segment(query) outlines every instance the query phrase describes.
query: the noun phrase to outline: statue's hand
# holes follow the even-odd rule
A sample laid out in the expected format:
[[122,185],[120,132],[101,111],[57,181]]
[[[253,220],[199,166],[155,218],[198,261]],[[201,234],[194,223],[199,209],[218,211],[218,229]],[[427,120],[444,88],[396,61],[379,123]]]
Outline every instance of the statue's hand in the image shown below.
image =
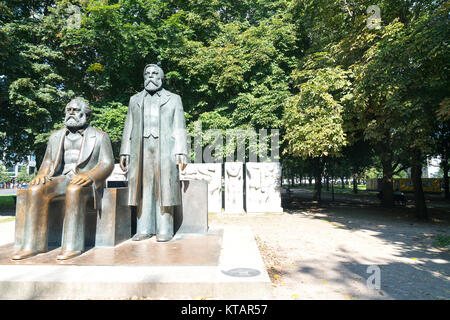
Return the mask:
[[122,170],[122,171],[127,172],[128,170],[129,159],[129,155],[121,155],[120,157],[120,161],[119,163]]
[[73,184],[79,185],[84,187],[89,185],[94,181],[87,175],[82,173],[77,175],[71,179],[70,183]]
[[186,166],[187,162],[187,159],[185,155],[183,154],[176,154],[175,156],[176,164],[180,166],[180,170],[183,171]]
[[50,176],[46,175],[37,175],[30,183],[30,185],[34,185],[45,184],[47,179],[47,181],[52,181],[52,178]]

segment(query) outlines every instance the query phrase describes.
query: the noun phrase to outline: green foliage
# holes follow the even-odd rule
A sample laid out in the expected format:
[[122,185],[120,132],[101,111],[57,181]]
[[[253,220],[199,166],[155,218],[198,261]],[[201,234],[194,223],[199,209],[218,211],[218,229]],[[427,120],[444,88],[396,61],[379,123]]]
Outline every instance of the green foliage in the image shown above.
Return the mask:
[[316,53],[305,62],[301,69],[293,73],[293,79],[297,83],[298,93],[288,101],[283,120],[286,128],[286,133],[284,138],[288,144],[287,151],[298,157],[307,158],[316,158],[340,155],[341,148],[348,143],[343,129],[343,103],[350,88],[351,84],[348,78],[348,73],[339,67],[329,66],[330,62],[326,53]]
[[17,182],[21,184],[26,184],[28,183],[34,178],[35,174],[29,174],[27,168],[27,167],[23,166],[25,167],[21,167],[19,172],[15,180]]
[[126,117],[128,108],[128,106],[123,104],[119,102],[110,102],[105,105],[99,105],[94,108],[93,113],[93,118],[90,124],[95,127],[108,133],[112,143],[113,149],[114,154],[118,160],[120,150],[120,146]]
[[[32,152],[41,160],[51,131],[62,127],[62,109],[73,96],[85,97],[95,110],[91,124],[109,133],[117,157],[129,97],[143,88],[142,70],[147,63],[161,62],[167,78],[166,88],[182,96],[188,131],[193,134],[196,124],[202,123],[203,130],[218,129],[225,136],[226,129],[280,129],[283,154],[281,161],[289,176],[313,176],[312,158],[326,159],[326,172],[345,177],[367,173],[390,177],[430,155],[441,155],[443,159],[449,159],[449,52],[448,1],[413,1],[383,0],[377,2],[381,10],[381,29],[367,28],[367,8],[374,1],[280,0],[207,1],[203,0],[64,0],[30,1],[4,0],[0,4],[0,150],[6,163],[22,160]],[[73,5],[79,6],[79,15],[74,16]],[[203,131],[204,145],[211,140]]]
[[435,241],[433,243],[434,246],[439,247],[449,247],[450,245],[450,237],[448,236],[437,236]]
[[0,165],[0,183],[1,183],[11,182],[11,176],[7,174],[6,169],[1,163]]
[[[13,196],[0,196],[0,210],[14,210],[15,208],[15,204]],[[13,220],[6,218],[7,219],[2,219],[0,222],[4,222],[11,221]],[[12,217],[13,219],[15,218],[13,217]]]

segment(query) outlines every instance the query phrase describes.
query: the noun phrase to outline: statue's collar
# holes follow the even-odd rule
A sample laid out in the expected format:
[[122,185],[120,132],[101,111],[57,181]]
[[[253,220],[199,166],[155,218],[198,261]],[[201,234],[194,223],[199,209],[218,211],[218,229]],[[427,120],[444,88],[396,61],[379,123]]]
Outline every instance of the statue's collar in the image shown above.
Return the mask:
[[[160,107],[164,106],[169,100],[171,96],[168,91],[163,88],[161,88],[157,93],[161,99],[160,102]],[[137,103],[139,107],[142,107],[144,102],[144,99],[148,93],[145,89],[139,94],[141,95],[138,99],[138,103]]]
[[144,88],[145,94],[146,95],[151,95],[153,96],[155,94],[159,96],[157,97],[161,97],[162,93],[162,91],[165,89],[161,88],[155,92],[152,93],[150,92],[145,89]]
[[[87,128],[87,126],[82,128],[81,128],[75,131],[74,133],[78,133],[82,136],[84,136],[84,134]],[[72,131],[70,130],[67,128],[66,127],[65,135],[67,135]]]

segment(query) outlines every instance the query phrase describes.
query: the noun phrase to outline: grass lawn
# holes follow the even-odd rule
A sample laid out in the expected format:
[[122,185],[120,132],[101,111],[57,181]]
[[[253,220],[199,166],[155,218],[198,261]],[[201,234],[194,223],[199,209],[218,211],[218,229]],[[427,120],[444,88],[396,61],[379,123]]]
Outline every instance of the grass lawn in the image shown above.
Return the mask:
[[[379,192],[375,191],[366,191],[366,185],[358,185],[358,194],[353,193],[353,187],[348,187],[348,185],[346,185],[344,189],[341,184],[334,186],[334,193],[337,194],[360,195],[359,191],[360,193],[364,195],[375,195]],[[322,192],[325,193],[332,193],[332,187],[330,183],[329,190],[329,191],[326,190],[326,186],[324,183],[322,186]],[[310,186],[311,185],[304,185],[300,186],[296,186],[298,187],[310,190],[314,190],[314,185]]]
[[0,196],[0,210],[10,209],[14,209],[15,207],[13,196]]

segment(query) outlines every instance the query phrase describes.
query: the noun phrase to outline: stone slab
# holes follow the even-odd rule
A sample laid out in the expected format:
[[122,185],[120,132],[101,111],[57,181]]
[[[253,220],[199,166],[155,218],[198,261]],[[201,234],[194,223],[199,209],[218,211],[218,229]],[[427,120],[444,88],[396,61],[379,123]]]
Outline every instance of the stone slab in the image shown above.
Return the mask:
[[175,211],[174,222],[174,228],[176,233],[208,233],[208,185],[206,181],[200,180],[185,180],[181,182],[181,197],[182,205],[177,207]]
[[200,180],[208,182],[208,212],[213,213],[222,213],[222,163],[188,163],[184,169],[184,170],[180,172],[180,180]]
[[244,213],[244,203],[243,199],[244,195],[243,190],[244,183],[243,162],[225,162],[225,204],[224,212],[228,214],[240,214]]
[[258,162],[248,162],[245,164],[246,180],[246,212],[251,214],[268,213],[282,213],[283,209],[281,205],[281,164],[278,162],[256,163]]
[[[215,299],[272,299],[271,283],[250,228],[234,227],[227,227],[223,229],[212,230],[206,235],[176,235],[172,241],[165,243],[166,247],[170,252],[170,246],[185,245],[184,251],[192,250],[190,256],[202,255],[203,249],[195,251],[199,241],[204,243],[207,238],[221,233],[221,244],[218,253],[217,263],[212,265],[204,264],[187,265],[181,264],[159,265],[155,257],[152,265],[132,264],[124,262],[112,265],[85,265],[79,264],[65,265],[56,263],[52,265],[32,265],[0,264],[0,299],[123,299],[135,297],[144,297],[158,299],[193,299],[198,296]],[[128,241],[115,248],[95,248],[97,252],[117,249],[128,244],[134,246],[140,243]],[[145,247],[142,254],[150,253]],[[151,244],[153,238],[145,241]],[[168,254],[161,250],[160,255]],[[158,246],[162,243],[154,243]],[[192,243],[188,244],[189,239]]]
[[110,175],[106,180],[106,187],[110,188],[114,188],[127,187],[127,173],[122,171],[121,167],[120,169],[120,164],[115,164],[114,167],[113,171]]
[[103,193],[102,204],[102,209],[97,216],[95,235],[95,247],[112,247],[124,241],[128,240],[131,236],[131,209],[128,205],[128,188],[106,188]]

